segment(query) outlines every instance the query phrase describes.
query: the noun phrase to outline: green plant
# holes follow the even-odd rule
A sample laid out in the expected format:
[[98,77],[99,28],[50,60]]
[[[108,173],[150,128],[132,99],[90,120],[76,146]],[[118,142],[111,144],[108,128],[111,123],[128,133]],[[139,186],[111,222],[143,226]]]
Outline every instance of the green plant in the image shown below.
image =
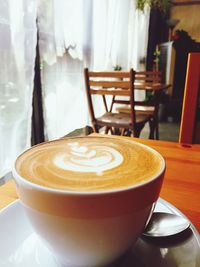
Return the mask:
[[160,56],[161,54],[159,49],[157,47],[153,54],[154,56],[154,62],[158,64],[160,61]]
[[122,69],[123,68],[119,65],[116,65],[112,68],[114,68],[114,71],[121,71]]
[[144,11],[145,6],[150,6],[150,8],[152,8],[160,10],[162,12],[166,12],[169,8],[171,4],[171,1],[169,0],[136,0],[136,8],[140,10]]

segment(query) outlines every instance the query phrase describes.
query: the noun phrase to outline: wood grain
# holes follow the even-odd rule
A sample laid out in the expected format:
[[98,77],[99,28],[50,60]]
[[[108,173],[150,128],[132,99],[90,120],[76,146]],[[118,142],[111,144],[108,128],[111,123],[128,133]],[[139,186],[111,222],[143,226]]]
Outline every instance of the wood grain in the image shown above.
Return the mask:
[[130,87],[130,82],[124,81],[101,81],[103,80],[97,81],[91,80],[90,79],[89,84],[92,88],[92,86],[107,88],[120,88],[129,89]]
[[[130,96],[130,90],[121,90],[119,89],[120,90],[114,89],[115,90],[109,89],[110,90],[105,89],[101,89],[97,90],[93,89],[90,89],[91,94],[102,95],[120,96]],[[130,104],[130,101],[129,102]]]
[[[196,117],[198,105],[198,100],[200,81],[200,53],[190,53],[188,57],[187,71],[186,76],[183,104],[181,120],[180,129],[179,142],[182,143],[194,143],[194,137],[200,135],[200,132],[196,132]],[[197,142],[197,137],[196,140]]]

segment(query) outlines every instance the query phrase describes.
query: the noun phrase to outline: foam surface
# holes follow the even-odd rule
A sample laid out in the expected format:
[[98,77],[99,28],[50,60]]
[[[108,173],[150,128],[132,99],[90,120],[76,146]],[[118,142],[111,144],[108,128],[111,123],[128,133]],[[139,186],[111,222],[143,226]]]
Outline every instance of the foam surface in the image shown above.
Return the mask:
[[52,188],[76,191],[92,191],[116,189],[134,185],[150,179],[161,170],[162,164],[162,160],[159,154],[155,153],[151,150],[134,142],[108,137],[80,137],[76,138],[72,138],[59,140],[46,143],[33,147],[22,154],[18,159],[16,163],[16,169],[19,174],[26,179],[34,183]]

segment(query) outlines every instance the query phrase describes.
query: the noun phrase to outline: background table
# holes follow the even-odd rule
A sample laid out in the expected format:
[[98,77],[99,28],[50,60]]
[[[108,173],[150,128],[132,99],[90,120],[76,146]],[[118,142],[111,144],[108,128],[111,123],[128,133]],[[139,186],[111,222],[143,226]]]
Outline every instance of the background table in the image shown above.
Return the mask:
[[[175,206],[183,212],[191,221],[195,226],[200,233],[200,145],[183,145],[176,143],[163,141],[140,139],[142,138],[131,138],[131,139],[150,146],[155,149],[163,155],[166,160],[166,171],[165,175],[164,182],[161,192],[161,197]],[[4,207],[16,199],[17,199],[14,183],[13,181],[9,181],[4,185],[0,187],[0,208]]]

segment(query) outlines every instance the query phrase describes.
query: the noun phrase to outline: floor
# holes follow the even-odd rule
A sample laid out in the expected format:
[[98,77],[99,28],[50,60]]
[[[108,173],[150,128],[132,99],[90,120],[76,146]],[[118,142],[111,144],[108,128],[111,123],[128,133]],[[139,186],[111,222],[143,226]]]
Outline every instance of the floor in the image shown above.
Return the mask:
[[[179,133],[180,123],[170,122],[160,122],[159,125],[159,139],[162,140],[176,142],[178,141]],[[140,137],[143,138],[147,139],[149,134],[149,129],[147,124],[143,130]]]
[[[179,131],[180,123],[176,122],[160,122],[159,125],[159,138],[160,140],[176,142],[178,141]],[[83,129],[77,129],[66,136],[80,136],[85,135],[87,134],[87,130]],[[140,137],[143,138],[148,139],[149,131],[148,125],[143,129]]]

